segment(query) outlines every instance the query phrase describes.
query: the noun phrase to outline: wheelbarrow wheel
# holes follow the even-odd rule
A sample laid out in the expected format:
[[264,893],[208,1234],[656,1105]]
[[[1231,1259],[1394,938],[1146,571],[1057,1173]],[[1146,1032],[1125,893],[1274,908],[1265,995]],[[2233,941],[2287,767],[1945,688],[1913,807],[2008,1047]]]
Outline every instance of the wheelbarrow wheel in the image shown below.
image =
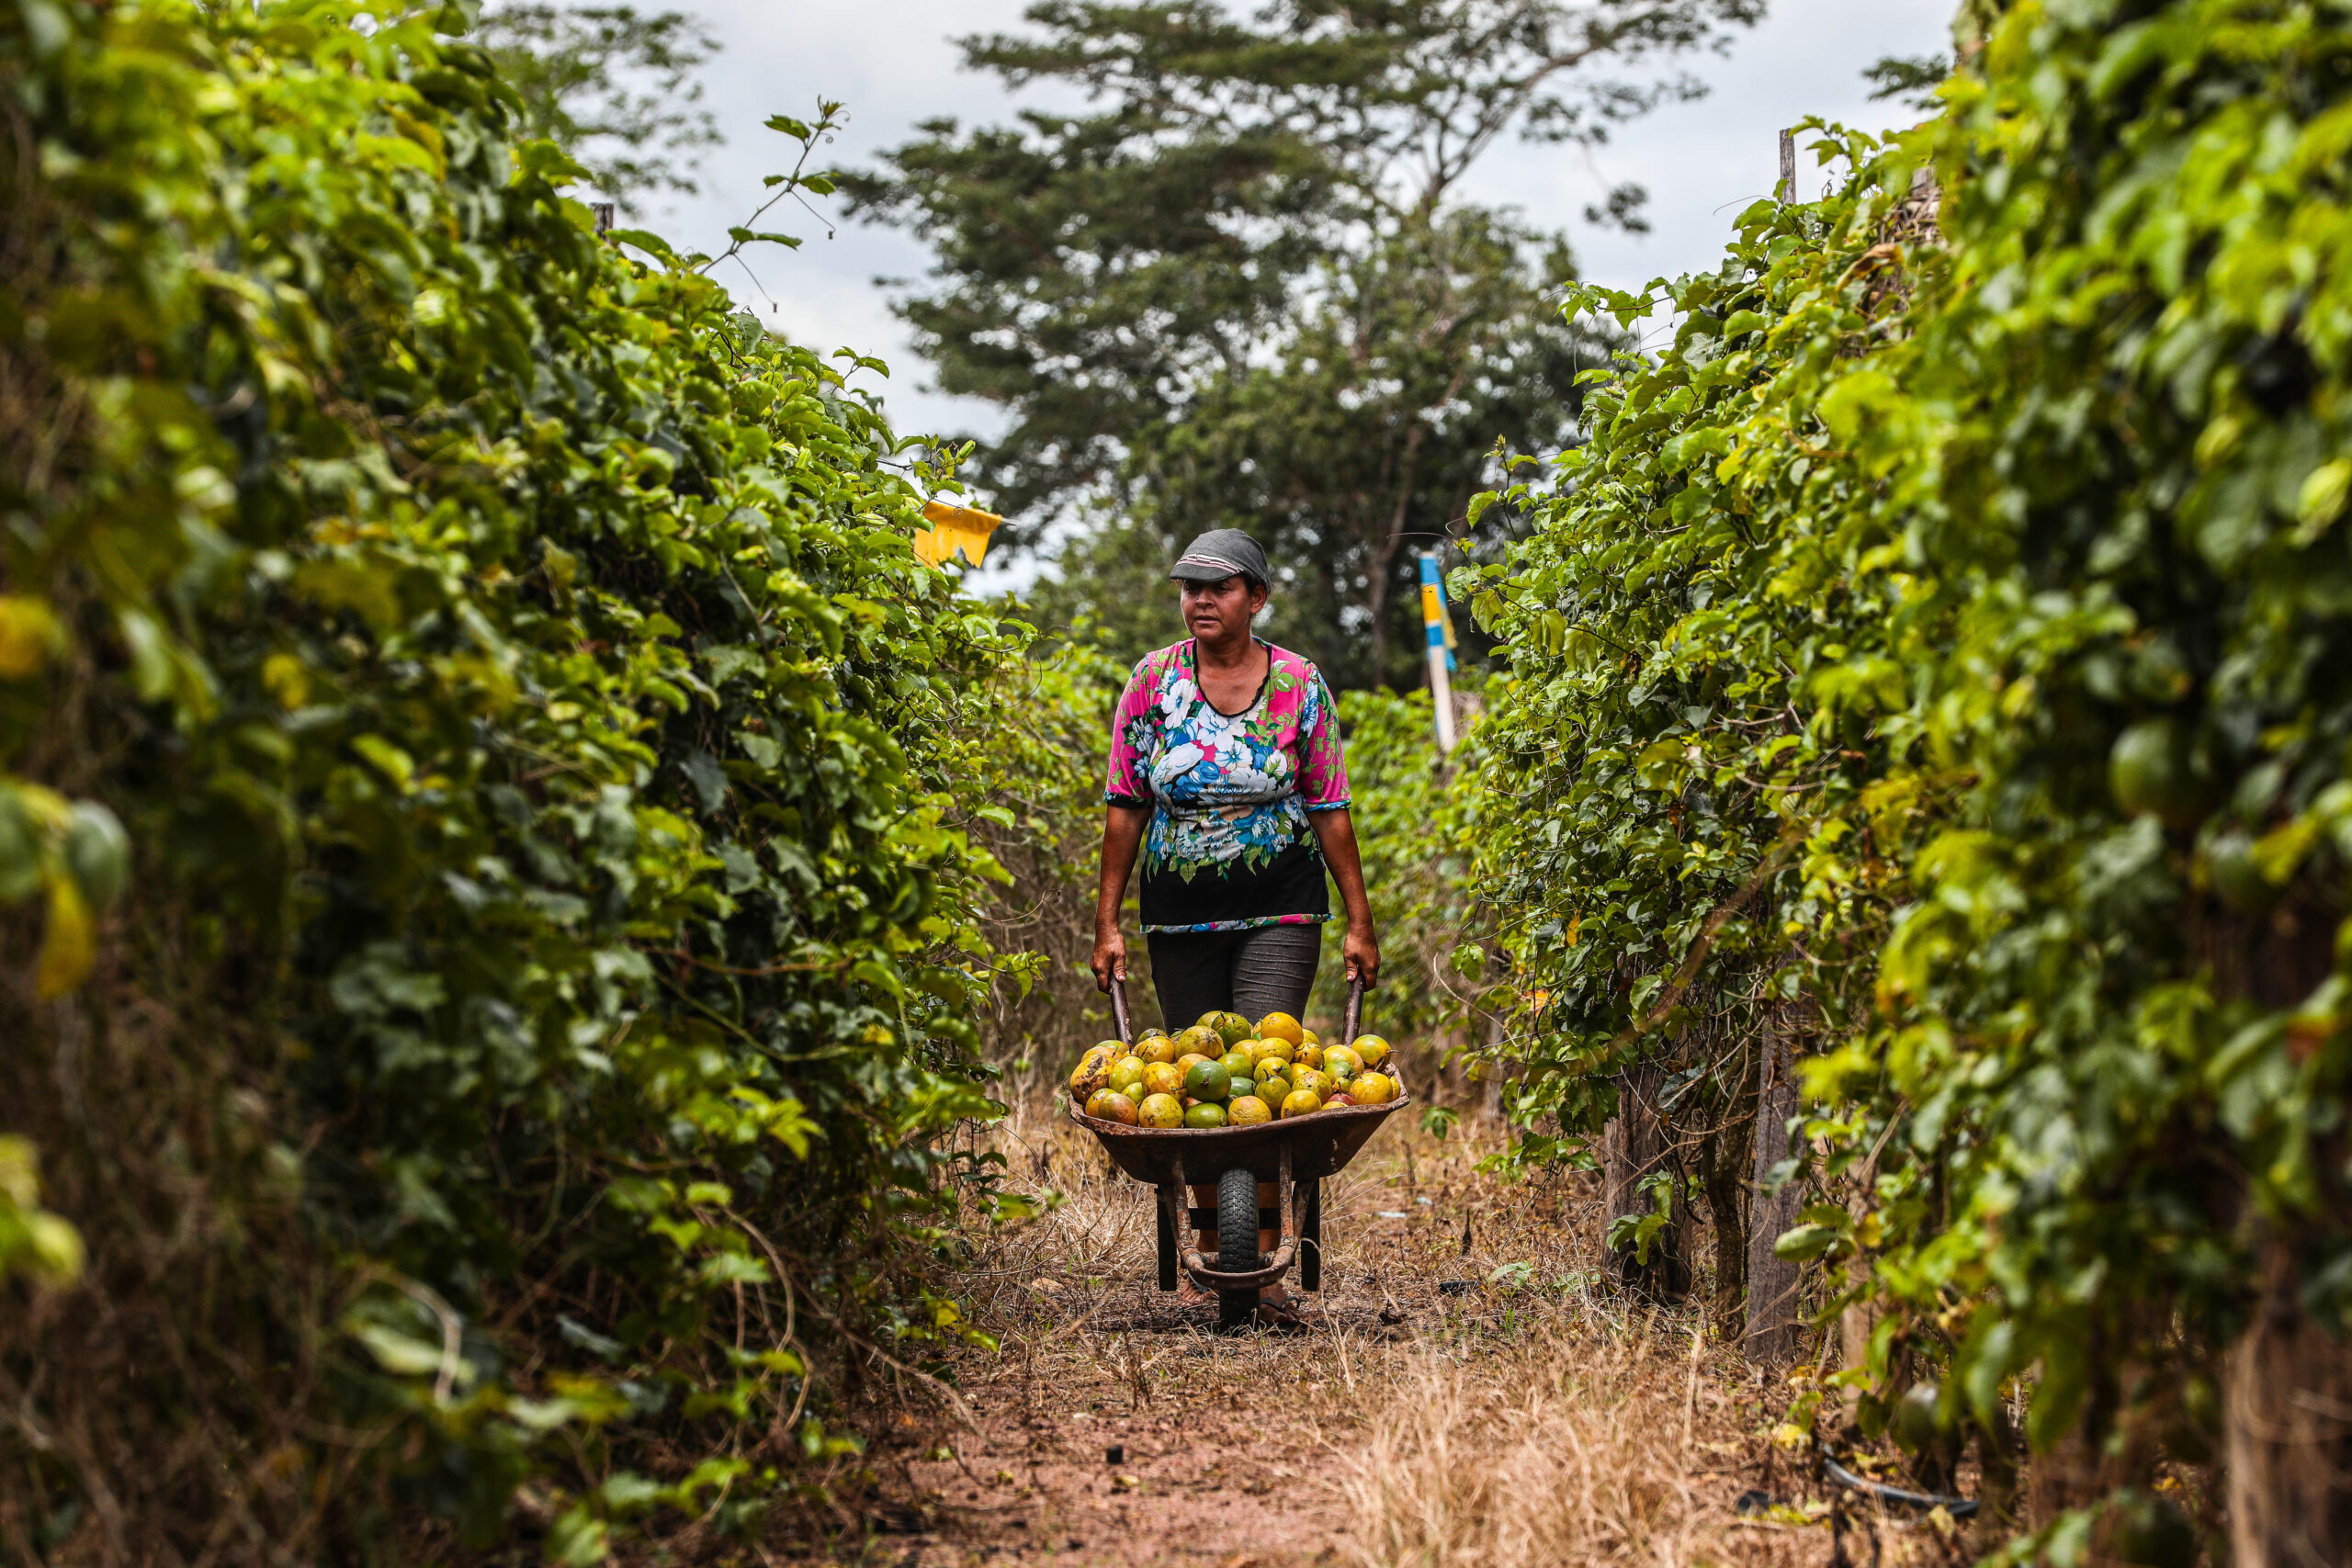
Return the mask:
[[[1259,1223],[1258,1183],[1254,1173],[1245,1167],[1225,1171],[1218,1184],[1218,1271],[1233,1272],[1255,1269],[1262,1265],[1259,1249]],[[1256,1288],[1219,1292],[1220,1326],[1230,1329],[1247,1325],[1251,1320],[1260,1296]]]

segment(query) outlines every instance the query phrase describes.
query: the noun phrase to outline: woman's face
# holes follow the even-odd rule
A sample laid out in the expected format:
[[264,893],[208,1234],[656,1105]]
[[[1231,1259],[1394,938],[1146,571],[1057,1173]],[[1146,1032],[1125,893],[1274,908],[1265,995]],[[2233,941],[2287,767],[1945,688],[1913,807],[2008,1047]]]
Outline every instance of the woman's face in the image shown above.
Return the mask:
[[1267,590],[1237,574],[1215,583],[1182,581],[1182,607],[1185,625],[1194,637],[1214,644],[1225,644],[1248,635],[1252,619],[1267,602]]

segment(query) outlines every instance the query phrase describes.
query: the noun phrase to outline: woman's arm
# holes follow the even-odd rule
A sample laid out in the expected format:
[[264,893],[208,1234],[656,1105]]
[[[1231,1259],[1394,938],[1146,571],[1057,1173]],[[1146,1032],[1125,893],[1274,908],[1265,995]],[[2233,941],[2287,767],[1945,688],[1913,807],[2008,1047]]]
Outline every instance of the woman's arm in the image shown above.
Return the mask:
[[1362,871],[1358,848],[1348,808],[1340,807],[1308,812],[1326,862],[1340,887],[1347,921],[1342,951],[1348,977],[1369,987],[1375,984],[1380,965],[1378,942]]
[[1095,938],[1091,965],[1100,990],[1109,992],[1114,977],[1124,981],[1126,975],[1126,949],[1120,925],[1120,908],[1152,808],[1114,803],[1107,806],[1102,856]]

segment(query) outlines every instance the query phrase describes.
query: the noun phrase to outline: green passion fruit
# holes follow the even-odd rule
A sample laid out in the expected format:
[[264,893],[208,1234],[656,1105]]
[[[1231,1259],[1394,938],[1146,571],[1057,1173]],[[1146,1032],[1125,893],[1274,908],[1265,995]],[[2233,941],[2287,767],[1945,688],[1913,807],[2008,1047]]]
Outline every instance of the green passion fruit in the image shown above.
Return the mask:
[[2109,765],[2109,786],[2117,806],[2130,816],[2152,816],[2169,829],[2193,828],[2215,807],[2219,793],[2187,726],[2177,718],[2160,717],[2140,721],[2126,728],[2111,749]]
[[1231,1091],[1231,1075],[1223,1063],[1216,1061],[1204,1061],[1194,1064],[1185,1075],[1183,1093],[1198,1100],[1221,1102],[1227,1099]]
[[1204,1100],[1188,1108],[1183,1114],[1183,1125],[1189,1129],[1204,1130],[1220,1128],[1227,1124],[1227,1111],[1225,1106],[1213,1101]]
[[1226,1046],[1229,1047],[1252,1035],[1252,1028],[1249,1021],[1238,1014],[1228,1011],[1218,1011],[1203,1015],[1197,1026],[1207,1028],[1216,1032]]
[[2266,877],[2256,856],[2254,838],[2241,829],[2231,829],[2215,835],[2203,852],[2208,884],[2222,899],[2241,913],[2254,915],[2265,914],[2278,904],[2284,889]]

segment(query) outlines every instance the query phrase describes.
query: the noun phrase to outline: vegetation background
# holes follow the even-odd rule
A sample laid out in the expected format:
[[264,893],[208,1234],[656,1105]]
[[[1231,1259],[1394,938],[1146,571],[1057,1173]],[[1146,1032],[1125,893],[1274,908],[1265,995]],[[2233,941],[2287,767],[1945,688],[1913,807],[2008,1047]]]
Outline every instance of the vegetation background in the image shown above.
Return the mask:
[[[1883,62],[1876,82],[1928,118],[1892,138],[1809,127],[1806,179],[1739,212],[1719,266],[1631,291],[1578,281],[1556,231],[1462,196],[1464,173],[1506,131],[1587,141],[1679,90],[1646,71],[1755,20],[1745,1],[1040,7],[1031,32],[970,43],[978,67],[1092,93],[1084,109],[931,128],[858,174],[825,166],[840,108],[770,120],[789,165],[716,256],[596,224],[572,189],[681,189],[713,129],[686,89],[713,47],[685,17],[303,0],[244,7],[21,0],[0,11],[0,901],[13,961],[0,985],[0,1543],[28,1562],[726,1559],[871,1500],[867,1440],[891,1404],[954,1408],[1020,1317],[997,1286],[1083,1186],[1022,1132],[1101,1014],[1080,973],[1104,716],[1180,535],[1238,523],[1289,562],[1274,630],[1337,674],[1393,983],[1381,999],[1431,1098],[1420,1141],[1493,1105],[1479,1173],[1415,1141],[1464,1198],[1458,1253],[1484,1222],[1535,1249],[1483,1275],[1504,1316],[1612,1325],[1588,1345],[1688,1335],[1687,1450],[1705,1374],[1761,1386],[1744,1441],[1826,1495],[1831,1461],[1979,1507],[1932,1549],[2015,1562],[2281,1564],[2352,1557],[2343,983],[2348,768],[2344,132],[2352,23],[2323,0],[1971,0],[1946,60]],[[940,267],[902,299],[943,382],[1012,411],[989,443],[900,436],[867,389],[883,367],[769,335],[712,278],[755,246],[797,243],[766,215],[836,195],[932,244]],[[1032,607],[980,601],[912,548],[922,505],[977,476],[1069,531]],[[1425,533],[1454,544],[1471,739],[1441,761],[1414,682],[1408,559]],[[1420,1495],[1379,1505],[1369,1560],[1433,1559],[1472,1535],[1389,1528]],[[1374,1211],[1430,1283],[1441,1243],[1409,1211]]]

